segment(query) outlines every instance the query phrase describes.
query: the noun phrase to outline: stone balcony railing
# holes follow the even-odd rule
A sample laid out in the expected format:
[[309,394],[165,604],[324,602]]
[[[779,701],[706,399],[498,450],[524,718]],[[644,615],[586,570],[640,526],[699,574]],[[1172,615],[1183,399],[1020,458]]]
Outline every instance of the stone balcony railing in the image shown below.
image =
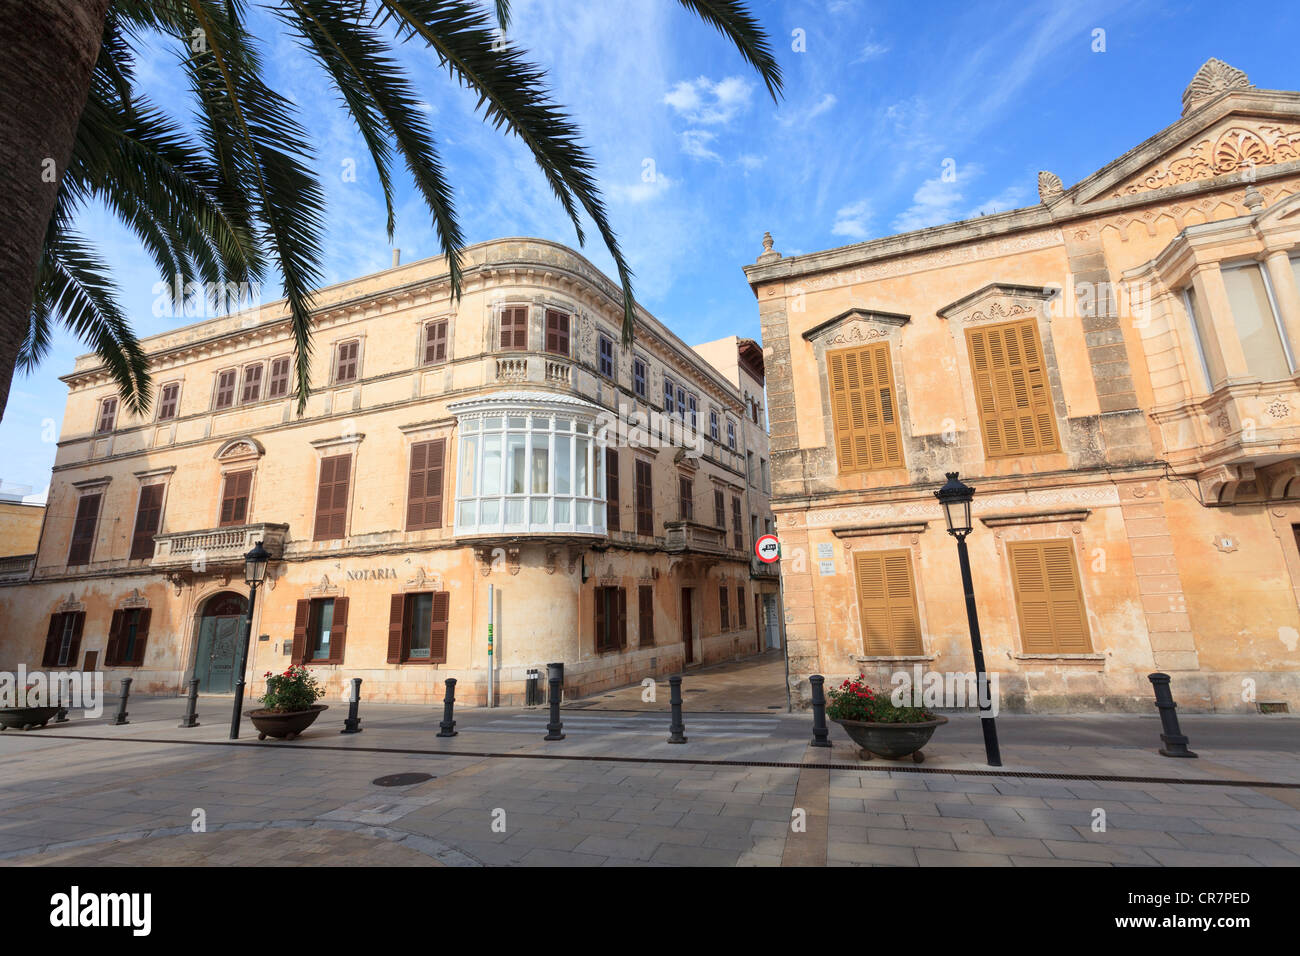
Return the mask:
[[571,381],[571,368],[569,362],[547,359],[545,363],[545,379],[547,383],[569,385]]
[[163,568],[176,568],[187,567],[200,572],[213,567],[241,565],[245,554],[260,540],[274,559],[282,556],[288,529],[288,524],[262,523],[155,535],[155,552],[151,566]]
[[1277,382],[1245,382],[1226,385],[1204,400],[1156,410],[1151,416],[1160,429],[1165,456],[1175,472],[1196,476],[1203,499],[1209,504],[1261,502],[1295,496],[1300,490],[1300,389],[1294,379]]
[[498,381],[511,382],[526,382],[528,377],[528,359],[524,357],[496,358],[496,377]]
[[35,564],[36,558],[35,554],[0,557],[0,584],[21,582],[31,579]]
[[723,529],[687,520],[665,521],[665,537],[664,550],[670,552],[692,551],[719,554],[726,554],[729,550],[727,543],[727,532]]
[[569,386],[572,382],[572,362],[567,359],[548,355],[507,355],[494,358],[496,381],[511,383],[544,383],[550,385]]
[[759,560],[755,554],[750,557],[750,566],[751,578],[755,579],[770,580],[777,580],[779,577],[779,562],[767,563]]

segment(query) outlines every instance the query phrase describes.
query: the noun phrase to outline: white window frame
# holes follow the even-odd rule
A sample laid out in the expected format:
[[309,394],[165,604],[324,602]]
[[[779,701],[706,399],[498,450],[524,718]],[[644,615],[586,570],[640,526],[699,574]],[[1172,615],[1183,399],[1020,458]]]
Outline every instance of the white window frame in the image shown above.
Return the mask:
[[[454,522],[456,535],[566,533],[603,536],[607,533],[604,476],[604,444],[596,438],[596,405],[552,403],[523,402],[504,404],[489,401],[465,403],[466,412],[452,407],[458,418],[457,473]],[[497,492],[483,493],[486,463],[483,448],[487,436],[500,435],[500,459]],[[511,438],[523,438],[523,492],[511,493],[507,485],[510,475],[509,450]],[[544,437],[547,455],[546,492],[532,492],[535,439]],[[557,491],[557,440],[568,437],[568,492]],[[579,460],[586,455],[587,488],[578,487]],[[495,514],[484,520],[484,505]],[[585,453],[578,449],[585,442]]]

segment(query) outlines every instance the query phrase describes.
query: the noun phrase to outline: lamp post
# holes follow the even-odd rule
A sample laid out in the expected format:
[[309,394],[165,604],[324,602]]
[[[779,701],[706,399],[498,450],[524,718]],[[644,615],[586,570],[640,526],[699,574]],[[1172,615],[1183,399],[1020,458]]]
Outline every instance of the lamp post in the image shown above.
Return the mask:
[[981,640],[968,553],[965,538],[973,529],[971,518],[971,503],[976,489],[961,482],[957,472],[946,473],[947,483],[935,493],[943,509],[948,532],[956,539],[977,680],[977,694],[987,761],[990,766],[1002,766],[995,721],[991,713],[991,701],[988,689],[988,681]]
[[233,740],[238,738],[240,727],[242,706],[245,690],[245,676],[250,645],[252,625],[257,589],[264,581],[271,554],[264,549],[262,541],[257,541],[255,545],[245,556],[245,579],[250,588],[246,621],[243,636],[241,653],[238,659],[237,678],[229,738]]

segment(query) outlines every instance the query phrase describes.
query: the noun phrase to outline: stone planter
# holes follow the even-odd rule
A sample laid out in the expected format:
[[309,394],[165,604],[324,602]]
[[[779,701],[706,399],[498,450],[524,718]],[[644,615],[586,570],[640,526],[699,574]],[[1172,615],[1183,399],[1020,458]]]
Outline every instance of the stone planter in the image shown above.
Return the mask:
[[245,712],[259,732],[259,741],[269,737],[273,738],[291,740],[297,737],[314,722],[321,712],[328,709],[328,705],[316,704],[307,710],[281,713],[263,709],[253,710]]
[[10,728],[19,728],[25,730],[44,727],[48,721],[56,715],[61,708],[57,706],[36,706],[32,707],[17,707],[0,709],[0,731]]
[[868,760],[875,756],[896,760],[910,755],[915,763],[925,760],[921,748],[927,744],[938,727],[949,722],[946,717],[936,716],[934,720],[912,723],[883,723],[836,719],[860,749],[859,756]]

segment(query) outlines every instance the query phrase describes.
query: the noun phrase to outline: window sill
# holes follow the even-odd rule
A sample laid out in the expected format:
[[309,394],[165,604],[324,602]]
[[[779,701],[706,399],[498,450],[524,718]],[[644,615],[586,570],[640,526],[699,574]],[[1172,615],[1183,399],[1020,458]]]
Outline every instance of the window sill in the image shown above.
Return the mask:
[[931,663],[936,659],[934,655],[886,655],[882,656],[870,655],[851,655],[851,659],[858,663],[882,664],[887,663]]
[[446,663],[445,659],[409,658],[397,662],[400,667],[409,664],[418,665],[431,665],[435,666],[442,665]]
[[1064,654],[1042,653],[1038,654],[1016,653],[1011,656],[1016,660],[1025,661],[1051,662],[1065,664],[1090,665],[1100,665],[1106,662],[1106,654]]

